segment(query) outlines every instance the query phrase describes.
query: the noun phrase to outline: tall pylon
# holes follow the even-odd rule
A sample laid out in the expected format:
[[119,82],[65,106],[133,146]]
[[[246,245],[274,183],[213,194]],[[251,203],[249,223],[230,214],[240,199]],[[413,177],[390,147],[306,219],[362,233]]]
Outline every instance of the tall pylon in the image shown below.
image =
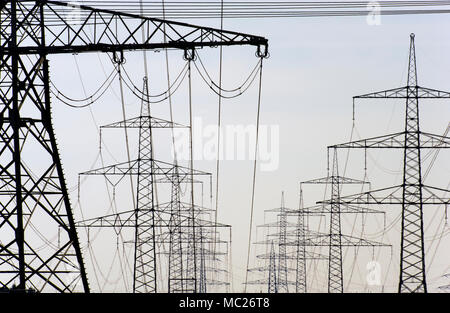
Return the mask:
[[171,192],[171,206],[169,225],[169,250],[168,273],[168,293],[182,293],[187,292],[188,287],[186,283],[185,276],[187,272],[187,265],[183,259],[184,255],[188,251],[183,251],[183,235],[181,211],[180,186],[181,187],[179,174],[176,166],[175,168],[175,172],[172,179]]
[[398,289],[399,293],[427,292],[425,264],[424,232],[423,221],[423,206],[428,204],[438,205],[450,203],[450,198],[443,196],[438,196],[439,192],[445,195],[449,190],[424,185],[422,178],[422,170],[421,149],[427,149],[450,148],[450,137],[426,133],[420,130],[419,115],[419,99],[431,99],[450,98],[450,93],[429,88],[418,86],[415,46],[415,35],[411,33],[410,38],[408,73],[407,85],[404,87],[376,92],[354,97],[354,99],[406,99],[404,126],[404,131],[397,133],[345,143],[328,147],[330,149],[342,148],[346,149],[353,148],[367,149],[376,148],[403,149],[403,181],[401,185],[370,191],[360,194],[345,196],[340,198],[339,203],[352,204],[384,204],[401,205],[402,212],[401,227],[400,274]]
[[[41,0],[31,1],[6,0],[1,2],[0,49],[1,60],[0,87],[1,91],[0,124],[1,145],[0,150],[0,231],[2,238],[0,245],[0,286],[5,289],[63,292],[89,292],[89,287],[74,219],[52,122],[52,115],[50,91],[50,73],[48,56],[54,54],[73,54],[91,52],[112,53],[116,59],[126,51],[172,48],[183,50],[192,50],[198,47],[241,45],[258,45],[259,56],[267,55],[267,42],[265,38],[246,34],[145,17],[134,14],[99,9],[65,2]],[[53,238],[59,229],[61,234],[59,244],[48,244],[48,239]],[[142,264],[150,264],[151,255],[143,255]],[[76,10],[78,20],[67,14],[67,10]],[[164,43],[166,37],[172,39]],[[40,249],[44,242],[46,248]]]
[[[310,236],[306,237],[300,244],[310,246],[328,246],[328,293],[340,293],[344,292],[342,247],[386,247],[387,245],[380,242],[375,242],[343,234],[341,226],[341,214],[384,214],[384,212],[363,207],[344,204],[340,203],[340,196],[343,185],[371,185],[368,181],[361,180],[345,177],[339,175],[337,150],[333,152],[332,165],[332,172],[326,177],[300,182],[300,190],[302,194],[302,185],[307,184],[318,184],[331,185],[331,194],[330,199],[327,204],[320,204],[315,206],[304,208],[300,211],[303,214],[329,214],[330,219],[329,232],[326,236],[329,242],[317,241],[318,238],[323,238],[323,234],[317,233],[312,237]],[[299,239],[288,243],[288,245],[299,245]]]
[[[153,293],[164,288],[157,286],[157,255],[167,255],[168,259],[167,280],[167,292],[172,293],[184,293],[207,292],[207,284],[214,285],[227,285],[226,281],[208,280],[206,276],[207,272],[219,272],[218,268],[206,268],[206,257],[211,257],[204,244],[212,244],[211,232],[205,231],[209,228],[219,229],[231,226],[218,223],[210,223],[202,218],[209,210],[181,200],[181,184],[191,184],[203,181],[192,178],[198,175],[208,175],[211,179],[211,174],[180,166],[175,158],[173,164],[155,160],[153,156],[153,129],[188,128],[180,124],[153,117],[150,111],[149,101],[141,101],[141,116],[103,126],[100,128],[139,128],[139,151],[138,158],[134,161],[116,164],[82,173],[82,175],[102,175],[106,177],[117,176],[119,182],[126,175],[138,176],[136,209],[107,216],[103,216],[76,223],[81,227],[114,227],[118,233],[124,227],[132,227],[135,231],[135,238],[132,242],[135,247],[133,287],[133,292],[144,292]],[[171,183],[170,201],[165,203],[155,203],[154,183]],[[143,95],[148,96],[148,80],[144,78]],[[164,253],[165,248],[168,244],[168,254]],[[216,234],[217,241],[216,245],[221,242]],[[195,239],[192,235],[195,230],[196,234]],[[217,256],[221,255],[218,250]]]
[[[312,252],[306,250],[305,238],[312,235],[305,229],[303,221],[304,217],[303,211],[286,207],[284,200],[284,193],[282,193],[281,203],[280,207],[265,210],[264,213],[276,213],[276,222],[271,222],[256,226],[267,228],[266,240],[260,241],[256,241],[255,244],[264,245],[269,253],[255,255],[257,259],[261,259],[265,261],[265,266],[260,267],[250,268],[248,272],[257,273],[264,273],[265,278],[248,281],[246,285],[270,285],[269,280],[273,275],[271,268],[274,263],[273,259],[275,259],[276,272],[277,292],[289,293],[289,290],[302,293],[306,292],[306,260],[328,260],[327,256]],[[273,244],[275,249],[273,257],[270,252]],[[288,221],[288,217],[293,219],[297,218],[297,222]],[[298,243],[293,248],[291,242]],[[310,212],[311,216],[316,215]]]
[[295,287],[296,293],[307,293],[306,253],[306,246],[301,243],[305,242],[305,225],[303,209],[304,209],[303,194],[302,190],[300,188],[299,199],[299,211],[297,219],[297,224],[296,233],[297,237],[296,256],[296,282]]
[[288,276],[286,247],[287,225],[287,218],[285,205],[284,200],[284,192],[282,192],[280,212],[279,215],[279,224],[280,226],[279,231],[278,254],[278,276],[277,281],[278,291],[284,293],[288,293]]
[[[146,101],[142,101],[139,122],[139,135],[138,172],[143,174],[137,176],[136,213],[136,225],[134,251],[134,269],[133,290],[138,290],[142,289],[148,292],[154,292],[153,285],[156,291],[156,272],[152,270],[156,265],[156,246],[155,242],[156,236],[155,225],[155,214],[154,210],[155,206],[153,189],[154,185],[153,165],[153,161],[152,129],[151,124],[145,126],[147,117],[151,121],[150,104],[147,97]],[[145,95],[149,96],[148,83],[148,79],[144,76],[143,83],[143,91]],[[149,228],[138,227],[144,223],[148,223],[154,226]],[[130,123],[125,122],[123,127],[128,127]]]
[[418,89],[416,58],[415,51],[414,34],[411,34],[408,72],[406,105],[405,124],[405,140],[403,171],[402,212],[401,246],[400,269],[400,277],[399,292],[427,292],[425,268],[425,254],[423,232],[423,204],[421,163],[420,134],[419,122]]
[[328,293],[338,292],[342,293],[343,291],[342,247],[341,240],[342,235],[341,226],[341,216],[339,200],[340,196],[340,191],[339,176],[337,154],[336,148],[333,155],[331,182],[331,196],[330,233],[329,259],[328,266]]
[[[136,206],[133,217],[135,224],[133,280],[133,292],[157,293],[156,256],[156,227],[161,224],[154,198],[154,176],[168,177],[172,183],[171,207],[169,220],[169,227],[173,227],[175,221],[174,237],[181,231],[181,218],[179,192],[181,176],[188,179],[189,169],[184,168],[184,175],[181,175],[179,166],[155,160],[153,156],[153,129],[160,128],[164,129],[179,128],[185,128],[187,126],[152,117],[148,99],[144,99],[141,103],[140,116],[126,120],[102,126],[102,129],[127,128],[128,129],[135,128],[139,129],[139,145],[138,158],[130,162],[120,163],[82,173],[80,175],[92,175],[117,176],[132,175],[137,177],[136,196]],[[148,96],[148,81],[144,76],[143,89],[143,94]],[[178,263],[170,269],[178,274]],[[182,252],[178,252],[174,255],[177,260],[177,256]],[[180,241],[174,240],[174,246]]]

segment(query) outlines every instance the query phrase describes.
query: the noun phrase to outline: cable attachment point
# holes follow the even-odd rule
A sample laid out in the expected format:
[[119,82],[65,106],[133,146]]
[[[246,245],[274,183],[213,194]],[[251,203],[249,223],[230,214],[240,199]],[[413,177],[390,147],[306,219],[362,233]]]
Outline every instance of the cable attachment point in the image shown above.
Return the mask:
[[195,61],[197,57],[196,58],[195,49],[193,48],[189,49],[185,49],[183,59],[187,61]]
[[[116,64],[125,64],[126,60],[124,56],[124,52],[122,51],[114,51],[113,54],[113,62]],[[120,53],[118,56],[118,52]]]
[[260,58],[269,58],[270,56],[270,55],[268,51],[268,46],[266,43],[265,45],[261,45],[257,47],[256,56]]

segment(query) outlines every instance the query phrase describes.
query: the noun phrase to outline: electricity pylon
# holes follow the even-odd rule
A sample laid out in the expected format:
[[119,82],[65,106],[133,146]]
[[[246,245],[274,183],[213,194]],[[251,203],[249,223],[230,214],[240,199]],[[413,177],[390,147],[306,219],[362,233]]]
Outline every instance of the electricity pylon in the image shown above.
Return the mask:
[[273,241],[271,244],[270,253],[269,267],[268,288],[268,293],[278,293],[278,286],[279,282],[277,280],[277,275],[276,258],[274,246],[274,245]]
[[[288,285],[293,283],[288,281],[288,273],[286,244],[288,223],[286,211],[289,210],[285,207],[284,200],[284,191],[281,197],[281,204],[279,208],[269,210],[265,210],[265,212],[276,212],[278,219],[275,224],[277,227],[277,237],[270,242],[271,248],[269,259],[269,268],[259,268],[249,269],[249,271],[268,271],[268,288],[269,292],[274,292],[287,293],[289,292]],[[272,260],[272,249],[274,249],[274,243],[276,243],[278,252],[273,251],[273,257],[276,257],[278,261]],[[251,281],[246,284],[259,284],[255,281]],[[272,267],[275,267],[276,273],[272,272]],[[258,225],[262,227],[266,225]],[[271,286],[276,283],[276,286]]]
[[[16,284],[19,291],[31,288],[40,291],[50,290],[59,292],[82,291],[89,292],[89,287],[60,158],[51,119],[50,78],[48,56],[54,54],[68,54],[90,52],[109,52],[117,55],[129,50],[173,48],[191,50],[200,47],[239,45],[257,45],[260,56],[267,55],[267,40],[262,37],[146,17],[54,1],[40,0],[5,0],[0,3],[1,22],[0,27],[1,39],[0,46],[1,66],[0,72],[2,105],[0,111],[1,124],[0,173],[1,183],[0,230],[2,237],[0,248],[0,286],[11,290]],[[33,239],[33,229],[45,230],[44,238],[53,237],[59,227],[61,231],[60,246],[46,244],[46,251],[38,250],[42,242]],[[69,10],[77,10],[76,21],[65,13]]]
[[[331,184],[331,199],[329,204],[322,204],[308,208],[303,209],[303,214],[313,213],[317,214],[322,213],[329,213],[330,217],[329,236],[328,272],[328,293],[343,293],[342,242],[341,214],[350,213],[354,214],[363,213],[377,213],[384,214],[384,212],[373,210],[366,208],[339,204],[340,193],[342,186],[347,184],[358,185],[366,185],[370,182],[344,177],[339,175],[338,167],[337,152],[334,152],[332,166],[332,176],[300,182],[300,189],[302,194],[302,184]],[[354,246],[360,246],[360,244],[356,241]],[[367,245],[372,247],[372,244]]]
[[[306,259],[328,259],[324,256],[306,251],[305,246],[298,246],[296,250],[287,251],[288,247],[287,242],[299,239],[299,233],[307,234],[307,230],[304,229],[304,225],[301,223],[303,215],[298,210],[294,210],[285,206],[284,201],[284,193],[282,193],[281,206],[273,209],[265,210],[265,213],[276,213],[277,221],[256,226],[271,229],[275,228],[276,232],[269,231],[266,240],[254,243],[269,246],[271,251],[274,244],[279,250],[266,254],[260,254],[255,257],[259,259],[269,260],[269,266],[251,268],[248,272],[257,272],[266,273],[266,278],[256,280],[248,281],[246,285],[265,285],[269,286],[269,290],[275,290],[274,286],[270,287],[276,280],[276,288],[277,292],[289,292],[289,286],[295,286],[296,292],[301,292],[299,285],[303,284],[306,288],[306,269],[303,271],[305,275],[300,274],[302,263],[299,259],[303,259],[303,263],[306,268]],[[288,216],[300,217],[296,223],[288,222]],[[288,279],[289,273],[295,273],[295,281]],[[294,265],[292,268],[287,265],[288,261],[292,261]],[[271,272],[274,265],[276,269],[276,274]],[[304,252],[301,254],[300,249]]]
[[[129,175],[137,177],[136,196],[136,206],[133,219],[135,223],[133,280],[133,290],[137,292],[156,292],[157,288],[156,283],[156,247],[157,243],[156,232],[157,227],[166,227],[161,225],[161,217],[157,217],[156,208],[162,209],[156,205],[154,199],[154,176],[161,176],[169,179],[171,183],[171,193],[170,210],[160,210],[170,216],[167,222],[171,238],[169,262],[169,292],[189,292],[188,281],[195,281],[195,277],[186,277],[187,264],[183,259],[181,236],[183,223],[182,218],[182,205],[180,195],[180,185],[186,179],[190,179],[191,173],[195,175],[209,175],[209,173],[201,173],[181,166],[153,159],[153,129],[159,129],[187,128],[185,126],[161,119],[152,117],[148,101],[141,101],[141,116],[103,126],[102,129],[135,128],[139,130],[139,149],[137,159],[96,169],[81,173],[80,175],[101,175],[105,177],[123,177]],[[190,221],[189,212],[196,209],[188,205],[185,209],[185,219]],[[143,95],[148,96],[148,80],[144,79]],[[144,228],[140,225],[152,225]],[[91,222],[88,227],[93,227]]]
[[349,148],[365,149],[403,149],[403,181],[401,185],[370,191],[359,194],[341,197],[338,203],[362,205],[378,204],[401,205],[402,211],[400,265],[400,274],[398,292],[427,292],[425,269],[425,260],[423,216],[423,205],[449,205],[450,198],[436,195],[440,193],[444,194],[450,192],[442,188],[431,187],[423,184],[421,150],[428,149],[450,148],[450,137],[443,136],[427,133],[420,130],[419,115],[419,99],[435,99],[450,98],[450,93],[429,88],[418,86],[414,34],[410,34],[410,41],[407,86],[357,96],[353,99],[406,99],[405,122],[405,131],[331,146],[328,149]]
[[[108,178],[117,174],[119,182],[126,175],[136,175],[138,179],[137,190],[137,207],[133,212],[134,216],[128,216],[126,220],[134,223],[123,223],[117,218],[128,211],[80,222],[76,225],[89,228],[94,227],[110,227],[114,225],[116,232],[120,232],[123,227],[131,227],[135,228],[134,251],[134,267],[133,290],[148,292],[156,292],[157,288],[156,281],[157,254],[162,254],[156,248],[168,244],[168,285],[167,292],[172,293],[190,293],[197,292],[206,293],[207,285],[213,283],[206,278],[207,271],[205,261],[206,250],[203,246],[212,240],[206,236],[211,232],[206,231],[205,227],[211,227],[202,220],[204,214],[211,210],[181,201],[181,185],[186,183],[191,184],[202,180],[194,180],[193,176],[211,174],[197,172],[177,165],[176,157],[173,164],[165,163],[154,159],[153,144],[153,130],[159,129],[188,128],[180,124],[153,117],[150,111],[149,101],[141,101],[141,116],[103,126],[99,129],[135,128],[139,130],[139,151],[138,158],[130,163],[137,164],[128,168],[122,163],[118,164],[124,172],[109,171],[111,166],[82,173],[79,175],[103,175]],[[154,183],[171,183],[170,202],[160,204],[154,202]],[[145,77],[142,95],[148,99],[148,83]],[[169,166],[167,170],[159,171],[155,170],[162,165]],[[215,222],[216,228],[229,227]],[[156,233],[156,229],[160,230],[167,229],[167,232]],[[151,291],[148,286],[155,286],[155,290]],[[133,174],[133,167],[138,168],[137,172]],[[155,176],[162,177],[155,180]],[[214,271],[210,268],[208,272]],[[152,271],[147,274],[148,269]],[[217,280],[215,284],[221,283]]]
[[[78,226],[89,227],[108,227],[112,224],[119,233],[123,227],[131,227],[135,229],[134,247],[133,290],[137,292],[154,292],[158,290],[157,283],[157,247],[162,245],[166,239],[166,234],[157,234],[156,230],[167,229],[169,250],[168,261],[168,275],[167,280],[169,293],[183,293],[206,292],[206,280],[202,228],[207,227],[201,219],[201,214],[207,212],[203,208],[187,203],[182,202],[180,188],[183,183],[193,184],[193,176],[210,174],[179,166],[175,158],[174,164],[155,160],[153,149],[153,130],[160,129],[187,128],[188,127],[151,116],[149,101],[141,101],[141,116],[103,126],[100,129],[135,128],[139,130],[139,147],[138,158],[132,161],[112,165],[82,173],[79,175],[101,175],[105,177],[117,176],[119,181],[128,175],[137,177],[136,207],[131,216],[128,211],[79,222]],[[154,200],[154,182],[171,183],[170,202],[157,205]],[[124,214],[128,215],[127,220],[133,222],[125,224],[115,220]],[[143,93],[144,97],[148,97],[148,81],[144,79]],[[194,230],[197,234],[197,238],[192,236]],[[165,179],[154,179],[159,176]]]
[[278,268],[278,276],[277,281],[278,291],[288,293],[288,287],[287,280],[288,282],[287,266],[286,251],[287,221],[286,210],[284,202],[284,191],[282,194],[280,212],[279,216],[280,220],[279,237]]
[[306,293],[307,291],[306,253],[306,246],[300,244],[305,240],[306,236],[304,213],[302,211],[304,207],[303,197],[302,190],[300,190],[299,199],[299,211],[297,219],[296,237],[298,242],[296,249],[296,283],[295,287],[296,293]]

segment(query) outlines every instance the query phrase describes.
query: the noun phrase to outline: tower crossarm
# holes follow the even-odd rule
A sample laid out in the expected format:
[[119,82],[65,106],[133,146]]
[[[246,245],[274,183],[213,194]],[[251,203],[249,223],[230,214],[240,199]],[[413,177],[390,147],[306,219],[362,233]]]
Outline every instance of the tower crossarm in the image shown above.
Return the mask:
[[[260,279],[249,281],[242,284],[251,285],[267,285],[269,280],[267,278],[265,279]],[[293,281],[287,281],[286,283],[289,285],[295,285],[295,282]]]
[[147,127],[158,128],[189,128],[187,126],[158,118],[146,116],[141,116],[133,118],[101,126],[101,128],[140,128],[144,127],[149,128]]
[[[278,222],[271,222],[273,223],[268,223],[255,226],[257,227],[271,227],[280,228],[280,223]],[[295,227],[298,225],[295,223],[287,222],[286,225],[286,227]]]
[[[176,22],[126,13],[94,8],[87,6],[57,1],[37,0],[23,0],[17,2],[17,18],[20,22],[18,30],[23,36],[14,48],[10,45],[15,39],[10,36],[2,38],[0,54],[18,53],[23,54],[48,54],[92,52],[96,51],[109,52],[144,49],[149,50],[153,49],[174,48],[187,50],[196,48],[216,46],[251,45],[267,48],[267,38],[236,32],[198,26],[180,22]],[[34,40],[36,27],[43,25],[46,36],[46,45],[42,46],[38,41]],[[13,19],[8,1],[2,1],[2,20]]]
[[[267,272],[271,269],[270,268],[269,266],[264,266],[260,267],[257,267],[248,269],[248,272]],[[285,270],[289,272],[291,272],[295,271],[295,268],[286,268]]]
[[[433,89],[424,87],[416,86],[406,86],[403,87],[386,90],[375,92],[370,93],[353,97],[353,99],[381,98],[382,99],[404,99],[408,98],[412,94],[417,94],[417,98],[428,99],[450,98],[450,92]],[[414,89],[414,93],[412,93],[412,89]]]
[[[316,260],[328,260],[328,256],[310,251],[306,251],[305,254],[305,259]],[[268,253],[265,254],[257,255],[256,258],[261,259],[270,259],[270,254]],[[287,255],[286,258],[290,260],[296,260],[297,258],[298,257],[294,254],[290,255]]]
[[[88,219],[80,221],[75,224],[79,227],[112,227],[116,228],[131,227],[136,227],[135,219],[136,217],[136,212],[137,211],[133,210],[126,211],[102,216]],[[154,209],[156,222],[154,224],[150,221],[139,226],[146,227],[169,227],[168,218],[169,213],[158,209]],[[196,227],[209,228],[228,228],[232,226],[226,224],[216,223],[199,219],[195,219]],[[192,217],[187,213],[185,214],[180,214],[182,221],[187,220]]]
[[[213,212],[214,210],[198,205],[194,204],[194,206],[193,207],[191,203],[180,201],[178,202],[180,212],[190,212],[195,211],[193,212],[201,214],[204,213]],[[159,203],[157,206],[159,210],[167,212],[169,212],[173,203],[169,201],[167,202]]]
[[[405,149],[405,132],[401,132],[397,133],[369,138],[335,145],[327,147],[330,149],[333,148],[360,148],[365,149],[374,148],[397,149]],[[427,133],[419,131],[419,135],[420,141],[414,147],[408,142],[408,148],[421,148],[425,149],[444,148],[450,148],[450,137]]]
[[[331,207],[323,203],[317,205],[306,207],[300,210],[285,211],[287,215],[295,215],[304,214],[322,216],[327,213],[331,213]],[[345,203],[340,207],[340,214],[354,214],[359,213],[363,214],[368,213],[379,214],[383,214],[386,212],[369,208]]]
[[207,279],[206,282],[207,285],[214,286],[229,286],[230,284],[230,283],[225,281],[215,280]]
[[[336,183],[341,184],[370,184],[370,182],[341,176],[335,176],[334,178]],[[300,182],[300,184],[330,184],[331,182],[331,177],[321,177],[323,178],[319,178]]]
[[[210,175],[212,174],[207,172],[196,170],[191,170],[190,168],[162,161],[154,160],[142,160],[136,159],[129,162],[124,162],[80,173],[80,175],[123,175],[143,175],[147,174],[158,175],[164,175],[170,178],[171,177],[176,174],[176,169],[181,180],[183,180],[183,177],[188,177],[192,171],[192,175]],[[139,169],[139,162],[153,162],[153,172],[146,173]]]
[[[368,240],[361,238],[356,237],[347,235],[341,235],[341,246],[346,247],[390,247],[391,245],[375,241]],[[313,238],[309,238],[305,240],[300,242],[301,245],[310,246],[330,246],[330,234],[325,234]],[[288,246],[295,246],[299,244],[298,240],[293,240],[295,241],[290,241],[285,244]]]
[[[343,196],[337,201],[341,204],[364,205],[378,204],[401,205],[403,204],[403,184],[391,187],[374,190],[352,195]],[[448,205],[450,202],[450,197],[437,195],[440,193],[444,195],[450,193],[450,191],[445,189],[424,185],[422,185],[422,203],[426,205],[440,205],[444,204]],[[316,202],[320,204],[324,203],[328,204],[332,202],[330,200]],[[407,196],[404,202],[409,204]]]

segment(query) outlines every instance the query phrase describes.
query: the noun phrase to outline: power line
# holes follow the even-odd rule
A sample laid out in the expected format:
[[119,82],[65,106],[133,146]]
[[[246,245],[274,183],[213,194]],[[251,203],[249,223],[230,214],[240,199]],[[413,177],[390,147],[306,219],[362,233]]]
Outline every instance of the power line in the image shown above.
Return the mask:
[[255,191],[256,183],[256,167],[257,163],[258,143],[259,128],[260,118],[261,96],[262,78],[262,72],[263,60],[264,56],[261,56],[259,75],[258,103],[257,106],[256,128],[255,149],[253,169],[252,191],[251,196],[251,204],[250,215],[249,228],[248,245],[247,258],[244,293],[246,291],[248,280],[248,273],[250,256],[251,238],[253,222],[254,204]]
[[440,14],[450,13],[450,1],[379,1],[375,3],[367,1],[327,2],[258,2],[246,1],[221,3],[221,1],[193,1],[185,2],[173,1],[162,4],[149,1],[142,1],[138,3],[133,1],[114,1],[83,1],[83,4],[98,8],[112,10],[120,9],[131,14],[139,14],[157,18],[180,19],[218,18],[222,20],[226,18],[274,18],[297,17],[355,16],[365,16],[369,13],[375,12],[382,15]]

